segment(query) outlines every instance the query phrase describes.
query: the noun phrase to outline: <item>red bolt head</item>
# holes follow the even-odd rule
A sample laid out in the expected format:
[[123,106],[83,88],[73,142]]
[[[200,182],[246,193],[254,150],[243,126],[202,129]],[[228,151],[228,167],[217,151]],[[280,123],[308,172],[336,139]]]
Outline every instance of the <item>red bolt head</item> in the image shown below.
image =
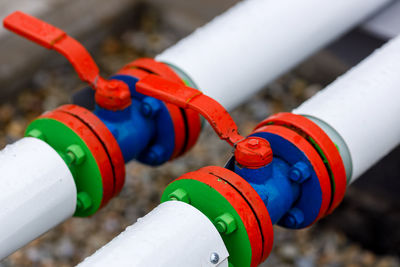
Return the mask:
[[131,97],[130,93],[129,88],[124,82],[116,80],[105,80],[100,77],[97,83],[95,98],[97,104],[103,108],[110,110],[121,110],[127,107],[131,104]]
[[264,166],[268,164],[272,161],[272,151],[270,145],[268,141],[262,138],[258,137],[250,137],[240,142],[236,145],[235,158],[236,162],[244,167],[251,168],[258,168]]
[[106,86],[108,90],[113,90],[111,91],[118,89],[119,85],[119,82],[114,80],[109,80],[111,81],[108,81]]
[[247,142],[247,147],[252,148],[258,148],[260,147],[260,143],[258,139],[248,139]]

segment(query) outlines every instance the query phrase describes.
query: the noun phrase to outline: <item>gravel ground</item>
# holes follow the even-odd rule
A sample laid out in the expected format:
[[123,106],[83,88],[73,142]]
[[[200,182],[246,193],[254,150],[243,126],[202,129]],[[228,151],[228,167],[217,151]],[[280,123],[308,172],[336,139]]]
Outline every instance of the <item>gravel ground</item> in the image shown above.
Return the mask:
[[[0,263],[0,267],[23,266],[74,266],[109,241],[126,227],[148,212],[158,204],[163,189],[169,182],[183,174],[209,165],[223,165],[230,155],[230,148],[218,139],[209,127],[205,127],[198,144],[182,158],[158,168],[150,168],[134,162],[127,165],[127,177],[125,186],[120,195],[111,201],[109,205],[90,218],[72,218],[15,253]],[[397,256],[377,255],[373,252],[363,249],[360,244],[352,242],[342,233],[334,227],[321,227],[317,225],[308,229],[297,231],[290,231],[275,226],[275,247],[269,259],[261,266],[297,266],[301,267],[322,266],[369,266],[390,267],[400,266],[400,260]],[[52,109],[61,104],[68,103],[71,92],[82,87],[71,67],[64,62],[45,64],[36,74],[31,83],[14,98],[0,104],[0,146],[16,141],[21,137],[27,124],[34,118],[46,110]],[[326,69],[314,68],[312,78],[308,74],[310,65],[304,65],[277,80],[255,96],[248,102],[234,111],[233,115],[243,134],[249,133],[256,123],[273,113],[291,109],[315,93],[332,80],[332,76],[326,75]],[[152,56],[174,42],[180,37],[180,32],[165,28],[156,11],[147,8],[143,16],[125,30],[105,40],[94,49],[94,55],[105,75],[109,75],[131,60],[144,55]]]

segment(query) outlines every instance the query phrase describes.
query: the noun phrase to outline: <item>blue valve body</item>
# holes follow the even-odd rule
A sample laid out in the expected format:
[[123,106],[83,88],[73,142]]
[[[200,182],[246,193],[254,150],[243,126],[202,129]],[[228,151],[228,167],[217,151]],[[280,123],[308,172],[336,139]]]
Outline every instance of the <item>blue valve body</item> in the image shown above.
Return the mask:
[[247,181],[257,192],[265,204],[269,213],[272,222],[288,228],[297,229],[306,227],[313,223],[318,216],[322,202],[322,192],[318,177],[306,155],[296,146],[282,137],[278,135],[266,132],[260,132],[250,135],[266,139],[270,143],[273,154],[273,159],[271,163],[263,167],[254,169],[246,168],[237,165],[233,158],[229,161],[226,167],[239,175]]
[[105,124],[116,139],[121,149],[125,162],[135,159],[143,163],[154,166],[162,164],[170,159],[175,147],[175,133],[172,119],[166,106],[162,101],[144,95],[136,92],[135,86],[138,81],[136,77],[125,75],[116,75],[110,78],[125,82],[129,87],[132,99],[132,104],[126,109],[119,111],[113,111],[104,109],[98,106],[95,107],[94,114],[98,116]]

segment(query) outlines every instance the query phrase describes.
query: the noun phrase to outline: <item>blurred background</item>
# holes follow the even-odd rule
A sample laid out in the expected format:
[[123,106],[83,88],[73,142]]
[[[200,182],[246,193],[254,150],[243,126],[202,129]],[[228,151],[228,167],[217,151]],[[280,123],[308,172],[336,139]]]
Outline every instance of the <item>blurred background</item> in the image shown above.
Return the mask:
[[[324,266],[367,266],[390,267],[400,266],[400,148],[398,148],[349,188],[343,203],[333,214],[309,229],[293,231],[275,227],[275,247],[269,259],[261,266],[297,266],[301,267]],[[12,1],[1,0],[0,5],[0,18],[14,10],[19,9],[42,18],[65,30],[80,41],[89,49],[105,76],[111,75],[125,64],[139,57],[154,56],[215,16],[234,4],[235,0],[190,0],[151,0],[147,1],[125,0],[106,1],[102,0],[74,1],[57,0],[39,1]],[[135,162],[128,165],[126,183],[120,195],[111,201],[109,205],[90,218],[72,218],[15,253],[0,263],[0,267],[23,266],[74,266],[106,243],[157,205],[163,190],[168,183],[183,174],[209,165],[223,165],[230,156],[231,149],[217,138],[210,127],[205,127],[198,144],[182,158],[158,168],[150,168]],[[37,47],[18,37],[10,35],[2,29],[0,37],[0,148],[21,138],[28,123],[43,112],[69,102],[72,94],[84,86],[66,60],[57,54]],[[248,134],[258,122],[276,112],[289,111],[330,83],[338,76],[348,70],[360,57],[350,57],[355,50],[363,50],[347,42],[357,36],[365,37],[362,30],[356,30],[328,48],[320,51],[288,73],[267,86],[249,101],[233,111],[232,115],[238,124],[242,134]],[[361,53],[365,56],[381,43],[379,39],[371,38],[372,46]],[[376,145],[372,139],[370,146]]]

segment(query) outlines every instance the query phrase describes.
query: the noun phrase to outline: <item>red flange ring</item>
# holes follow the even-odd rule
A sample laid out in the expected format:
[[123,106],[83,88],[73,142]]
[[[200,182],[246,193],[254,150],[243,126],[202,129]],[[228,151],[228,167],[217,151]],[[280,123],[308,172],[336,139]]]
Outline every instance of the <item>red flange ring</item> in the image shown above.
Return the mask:
[[[193,147],[197,141],[201,130],[201,122],[198,113],[189,109],[182,109],[167,103],[166,105],[174,122],[175,138],[175,149],[171,158],[172,159],[180,156]],[[140,58],[124,66],[117,74],[126,74],[135,76],[135,74],[132,70],[136,69],[140,71],[146,71],[150,73],[156,74],[166,79],[182,84],[184,83],[174,70],[164,63],[158,62],[151,58]],[[143,77],[143,73],[136,73],[140,75],[135,77],[142,79]],[[176,111],[179,110],[180,114]]]
[[322,197],[321,206],[319,212],[316,218],[313,223],[323,217],[328,209],[331,201],[331,184],[330,180],[329,175],[321,158],[314,148],[304,137],[300,135],[296,132],[289,129],[285,127],[272,125],[267,125],[257,129],[252,133],[262,132],[266,132],[270,133],[275,134],[285,139],[290,142],[304,153],[310,162],[318,178],[322,194],[321,199]]
[[40,118],[51,118],[60,122],[66,125],[76,133],[85,143],[92,153],[92,154],[96,160],[98,166],[102,177],[103,191],[103,196],[102,201],[100,207],[104,207],[112,197],[114,192],[114,179],[112,170],[111,163],[105,150],[101,142],[93,131],[79,119],[71,115],[61,111],[54,110],[54,111],[44,113]]
[[186,124],[188,128],[187,131],[187,141],[185,145],[181,154],[180,155],[184,154],[185,153],[193,147],[196,143],[199,137],[201,130],[201,123],[199,115],[197,112],[189,109],[184,109],[185,114],[187,123]]
[[[316,149],[324,161],[324,155],[327,162],[326,167],[330,175],[332,184],[331,185],[333,194],[329,209],[326,214],[330,214],[340,203],[344,197],[347,185],[345,168],[338,149],[326,133],[315,123],[303,116],[290,113],[279,113],[268,118],[259,124],[257,128],[268,124],[281,125],[288,127],[293,130],[306,137],[306,139],[311,138],[312,140],[311,144],[315,147],[315,143],[318,147]],[[322,156],[318,148],[322,151],[323,155]]]
[[244,225],[250,242],[252,254],[251,261],[251,267],[256,267],[261,263],[263,248],[263,242],[261,237],[261,233],[257,219],[253,211],[246,200],[239,192],[235,187],[222,178],[214,175],[206,171],[195,171],[183,175],[175,180],[180,180],[187,179],[196,180],[205,184],[209,186],[215,190],[225,198],[232,206],[236,211],[240,217]]
[[[181,109],[176,106],[169,103],[165,103],[166,106],[173,122],[174,131],[175,135],[174,139],[175,145],[174,150],[172,154],[170,159],[173,159],[177,157],[182,154],[182,151],[187,138],[185,128],[185,121]],[[136,61],[127,65],[122,68],[117,74],[130,75],[140,79],[142,79],[152,72],[142,70],[132,64]]]
[[208,173],[218,177],[224,180],[237,190],[247,202],[255,215],[261,231],[261,235],[263,242],[263,251],[261,261],[262,262],[268,257],[272,249],[273,245],[273,237],[274,239],[273,227],[268,211],[264,203],[261,198],[251,185],[247,182],[241,177],[237,174],[225,168],[214,166],[210,166],[199,169],[199,171]]
[[139,58],[128,64],[123,67],[126,68],[130,68],[135,67],[139,69],[142,69],[151,73],[157,74],[161,77],[168,79],[177,83],[182,83],[182,81],[180,77],[167,65],[163,63],[157,61],[152,58]]
[[125,178],[125,164],[122,152],[116,140],[105,124],[95,115],[90,111],[82,107],[75,105],[64,105],[56,109],[60,111],[65,112],[79,119],[89,127],[96,135],[101,142],[112,164],[112,168],[114,176],[114,191],[113,196],[116,196],[121,190],[124,184]]
[[130,67],[124,66],[122,69],[117,72],[117,74],[133,76],[139,79],[142,79],[149,75],[149,72],[133,67]]

